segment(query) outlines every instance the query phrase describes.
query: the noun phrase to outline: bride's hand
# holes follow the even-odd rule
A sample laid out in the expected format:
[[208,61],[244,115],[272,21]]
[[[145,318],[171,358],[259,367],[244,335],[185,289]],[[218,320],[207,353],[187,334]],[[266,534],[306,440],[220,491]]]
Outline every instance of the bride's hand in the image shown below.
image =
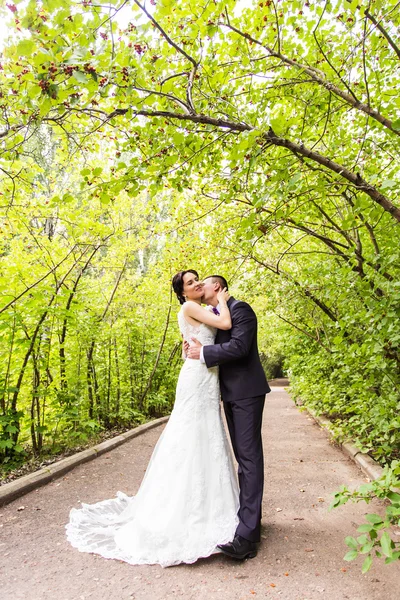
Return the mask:
[[223,288],[225,289],[219,291],[217,295],[218,303],[222,305],[223,304],[227,302],[229,300],[230,296],[228,291],[227,288]]

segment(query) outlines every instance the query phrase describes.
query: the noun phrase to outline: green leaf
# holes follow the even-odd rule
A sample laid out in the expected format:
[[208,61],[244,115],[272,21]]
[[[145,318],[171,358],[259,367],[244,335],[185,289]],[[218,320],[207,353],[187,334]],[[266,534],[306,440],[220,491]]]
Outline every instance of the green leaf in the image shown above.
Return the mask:
[[73,72],[74,79],[75,78],[78,82],[83,83],[87,83],[88,79],[84,72],[79,71],[75,70]]
[[18,428],[16,426],[12,425],[7,425],[7,428],[6,426],[5,431],[10,433],[14,433],[18,431]]
[[370,555],[368,555],[363,562],[362,567],[362,574],[365,574],[370,568],[372,564],[372,556]]
[[400,552],[394,552],[391,557],[387,557],[385,560],[385,564],[391,564],[391,563],[399,560],[400,558]]
[[400,131],[400,118],[392,122],[392,126],[394,130],[399,131]]
[[29,98],[34,98],[42,93],[42,90],[40,86],[38,85],[30,85],[28,89],[28,94]]
[[351,536],[349,536],[345,538],[345,544],[351,548],[356,549],[358,548],[358,544],[357,540],[353,537]]
[[383,189],[392,188],[397,186],[395,185],[398,185],[396,181],[391,179],[387,179],[382,182],[381,187]]
[[52,107],[51,100],[48,98],[46,98],[42,103],[40,106],[40,111],[39,109],[40,116],[44,116],[49,112]]
[[359,2],[359,0],[351,0],[349,8],[354,14],[358,8]]
[[361,554],[365,554],[370,552],[374,546],[374,542],[373,540],[361,546],[360,550],[359,548],[359,553]]
[[14,444],[14,443],[11,439],[7,439],[3,440],[0,439],[0,448],[4,448],[2,449],[9,448],[13,448]]
[[347,552],[343,559],[346,561],[350,561],[349,562],[357,558],[358,554],[357,550],[349,550],[351,551]]
[[30,56],[35,46],[34,42],[30,39],[26,39],[19,42],[17,48],[17,53],[22,56]]
[[100,194],[100,201],[102,205],[106,205],[110,204],[111,200],[110,196],[106,193],[104,192]]
[[382,518],[379,515],[375,514],[371,513],[373,514],[368,514],[367,513],[366,518],[370,523],[375,524],[379,524],[383,522]]
[[373,529],[373,525],[371,524],[361,524],[357,529],[358,532],[362,533],[369,532]]
[[366,544],[368,541],[368,539],[366,535],[362,535],[357,538],[357,543],[363,545],[361,544]]
[[393,504],[400,504],[400,493],[390,492],[387,494],[387,498],[389,498]]
[[296,186],[294,185],[301,179],[302,175],[300,172],[297,172],[289,181],[287,186],[291,188]]
[[71,196],[73,195],[69,193],[65,193],[62,199],[64,203],[68,203],[74,201],[74,196]]
[[387,557],[391,557],[392,555],[392,541],[389,535],[386,531],[384,531],[381,537],[380,542],[381,547],[383,552]]
[[175,145],[180,145],[185,141],[185,137],[183,133],[179,132],[175,132],[172,137],[173,141]]

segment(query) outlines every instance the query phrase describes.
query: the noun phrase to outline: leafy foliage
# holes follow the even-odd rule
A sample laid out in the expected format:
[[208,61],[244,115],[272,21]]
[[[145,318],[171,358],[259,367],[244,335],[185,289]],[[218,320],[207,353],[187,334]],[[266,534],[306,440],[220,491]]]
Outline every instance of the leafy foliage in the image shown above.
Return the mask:
[[337,437],[354,439],[361,450],[386,463],[399,458],[400,346],[398,161],[400,133],[398,86],[399,40],[399,8],[396,0],[373,0],[366,4],[343,0],[257,1],[248,6],[230,0],[190,3],[155,0],[146,6],[138,0],[111,0],[102,6],[91,1],[29,0],[2,9],[12,31],[1,60],[0,171],[2,194],[0,281],[2,300],[0,331],[3,398],[1,404],[3,459],[19,454],[29,437],[36,453],[47,443],[88,435],[94,429],[160,414],[170,409],[179,361],[179,340],[169,288],[170,276],[178,269],[194,265],[204,274],[221,270],[232,283],[232,290],[253,303],[260,317],[260,346],[271,373],[283,358],[297,399],[331,418]]
[[363,501],[368,504],[373,498],[388,499],[384,518],[376,514],[366,514],[366,523],[359,526],[357,530],[361,535],[356,538],[348,536],[345,541],[350,550],[346,553],[344,560],[351,561],[360,556],[366,555],[362,565],[362,573],[367,572],[372,565],[374,555],[378,558],[384,558],[385,564],[389,564],[400,559],[400,543],[392,538],[390,527],[399,525],[400,509],[400,493],[394,490],[400,490],[400,461],[393,461],[391,467],[386,467],[381,478],[362,486],[357,490],[352,492],[344,486],[336,494],[330,508],[334,508],[342,505],[349,501],[358,502]]

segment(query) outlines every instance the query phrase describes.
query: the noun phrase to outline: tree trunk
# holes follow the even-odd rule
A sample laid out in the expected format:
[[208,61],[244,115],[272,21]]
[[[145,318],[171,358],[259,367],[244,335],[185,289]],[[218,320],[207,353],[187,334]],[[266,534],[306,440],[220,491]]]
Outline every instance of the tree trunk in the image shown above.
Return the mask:
[[144,401],[149,391],[155,374],[157,369],[165,341],[169,325],[172,305],[172,289],[171,287],[170,296],[170,302],[168,310],[163,334],[162,338],[156,359],[153,368],[152,372],[149,378],[145,389],[141,397],[140,402],[141,407],[144,405]]

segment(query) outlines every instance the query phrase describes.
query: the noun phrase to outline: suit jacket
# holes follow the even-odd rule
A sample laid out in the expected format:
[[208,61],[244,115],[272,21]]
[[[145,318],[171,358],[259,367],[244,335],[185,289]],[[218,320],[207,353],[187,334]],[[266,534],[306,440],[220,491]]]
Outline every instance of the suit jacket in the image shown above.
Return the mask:
[[204,360],[208,368],[219,365],[219,374],[222,399],[226,402],[259,396],[263,395],[271,391],[261,364],[257,343],[257,318],[252,308],[245,302],[239,301],[231,297],[228,301],[228,306],[231,314],[232,328],[226,331],[218,330],[216,337],[215,344],[204,346],[203,351]]

